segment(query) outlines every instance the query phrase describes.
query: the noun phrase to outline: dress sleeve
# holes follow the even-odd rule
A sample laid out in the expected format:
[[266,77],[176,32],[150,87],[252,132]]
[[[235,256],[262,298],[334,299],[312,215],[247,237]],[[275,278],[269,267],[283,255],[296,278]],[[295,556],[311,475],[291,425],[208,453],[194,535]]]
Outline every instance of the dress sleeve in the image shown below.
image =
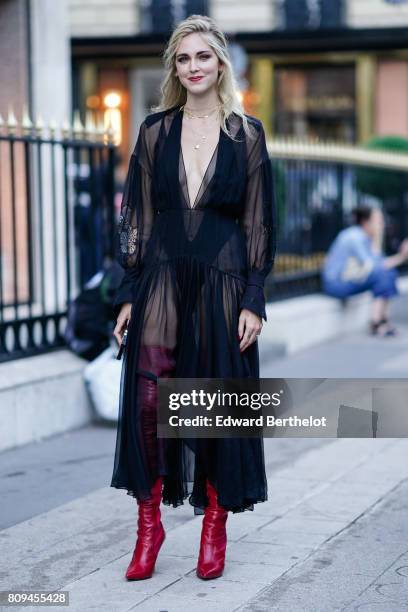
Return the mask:
[[271,163],[266,145],[264,129],[260,123],[257,138],[249,140],[247,158],[247,181],[244,210],[240,220],[240,225],[245,234],[247,251],[248,274],[247,285],[240,305],[241,309],[246,308],[267,321],[265,306],[264,283],[266,278],[273,266],[276,249],[276,211],[275,194]]
[[133,301],[133,289],[135,281],[141,273],[145,247],[151,232],[154,218],[154,212],[152,200],[152,162],[147,143],[146,125],[144,121],[140,127],[138,138],[130,159],[123,192],[119,222],[116,238],[117,260],[124,270],[124,275],[115,295],[113,307],[116,319],[122,304]]

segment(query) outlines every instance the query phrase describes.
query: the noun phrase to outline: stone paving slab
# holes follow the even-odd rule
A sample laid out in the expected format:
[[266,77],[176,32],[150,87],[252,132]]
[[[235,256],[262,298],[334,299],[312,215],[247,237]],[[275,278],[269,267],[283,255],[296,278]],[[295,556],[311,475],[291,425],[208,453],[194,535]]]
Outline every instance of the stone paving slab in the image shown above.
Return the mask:
[[265,589],[260,595],[239,609],[246,612],[287,612],[300,612],[312,610],[316,612],[338,611],[345,612],[394,612],[408,610],[408,523],[406,519],[406,513],[408,502],[408,479],[405,479],[389,493],[341,534],[325,543],[303,563],[275,581],[273,585]]
[[[364,563],[365,535],[360,540],[361,550],[356,546],[339,558],[337,571],[329,572],[333,564],[327,548],[347,538],[350,530],[357,529],[353,541],[358,542],[358,526],[361,520],[386,499],[408,476],[408,439],[339,439],[330,444],[311,450],[289,465],[278,470],[268,479],[269,500],[249,512],[229,516],[226,569],[222,578],[215,581],[201,581],[195,575],[202,517],[191,515],[191,507],[186,506],[175,509],[163,507],[163,518],[167,535],[157,562],[155,574],[150,580],[127,582],[124,575],[134,545],[136,524],[134,503],[107,487],[1,532],[0,544],[7,554],[0,557],[0,588],[64,589],[70,591],[70,612],[143,610],[179,610],[190,606],[197,611],[212,609],[233,611],[239,609],[280,610],[295,610],[297,605],[303,605],[304,592],[295,590],[299,580],[304,589],[310,583],[309,574],[315,576],[323,569],[328,572],[324,584],[329,602],[334,585],[347,595],[340,603],[349,605],[351,594],[358,595],[379,575],[378,567],[395,562],[408,546],[404,525],[398,542],[395,530],[383,552],[379,546],[370,563]],[[271,607],[274,597],[272,592],[283,581],[289,581],[290,597],[280,609]],[[387,522],[376,533],[377,537],[387,539]],[[324,597],[316,600],[324,612],[334,609],[326,606]],[[302,567],[312,566],[302,583]],[[279,592],[281,600],[288,589],[285,585]],[[354,563],[354,548],[362,560]],[[356,587],[346,593],[348,582]],[[37,610],[30,607],[8,609]],[[319,610],[314,606],[298,609]]]

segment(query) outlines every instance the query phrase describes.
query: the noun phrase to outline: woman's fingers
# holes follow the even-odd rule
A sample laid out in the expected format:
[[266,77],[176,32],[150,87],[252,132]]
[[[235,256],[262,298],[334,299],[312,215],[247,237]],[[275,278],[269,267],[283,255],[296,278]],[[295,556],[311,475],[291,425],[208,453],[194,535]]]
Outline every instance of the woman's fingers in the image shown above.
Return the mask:
[[243,336],[245,328],[245,317],[243,313],[241,313],[239,318],[238,333],[238,338],[240,341]]
[[[251,313],[248,314],[242,311],[239,322],[239,332],[238,330],[240,341],[240,351],[242,352],[248,348],[256,339],[258,334],[261,330],[262,324],[257,316]],[[242,328],[243,332],[239,333]]]
[[256,337],[256,333],[254,330],[246,328],[243,339],[241,340],[240,345],[240,350],[241,352],[245,350],[255,341]]
[[129,320],[128,318],[123,316],[119,316],[115,327],[113,333],[119,345],[121,344],[123,336],[125,330]]
[[123,327],[123,323],[119,321],[117,321],[117,323],[114,329],[113,334],[119,345],[121,344],[122,339],[124,331]]
[[119,345],[121,344],[124,332],[129,322],[131,317],[132,305],[131,303],[125,303],[122,307],[117,318],[116,326],[113,331],[113,334]]

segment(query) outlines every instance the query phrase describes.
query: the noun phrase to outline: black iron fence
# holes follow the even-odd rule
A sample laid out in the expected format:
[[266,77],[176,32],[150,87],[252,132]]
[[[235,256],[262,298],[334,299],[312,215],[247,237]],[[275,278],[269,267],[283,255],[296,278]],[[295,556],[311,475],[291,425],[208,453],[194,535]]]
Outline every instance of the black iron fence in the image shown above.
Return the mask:
[[[320,272],[326,252],[339,231],[352,222],[351,210],[358,204],[374,204],[381,207],[385,216],[386,225],[383,248],[386,255],[395,253],[403,239],[408,236],[408,155],[369,151],[350,146],[296,142],[291,140],[269,142],[277,199],[278,235],[277,255],[273,272],[266,281],[266,297],[270,301],[321,291]],[[405,273],[407,267],[401,267],[400,272]]]
[[101,269],[105,259],[113,256],[114,208],[114,188],[113,175],[115,146],[111,143],[112,134],[90,123],[85,129],[77,118],[73,127],[67,125],[57,132],[55,127],[33,126],[26,115],[20,127],[11,112],[7,125],[0,125],[0,361],[41,353],[64,345],[63,331],[66,319],[68,305],[88,279]]
[[[116,148],[112,141],[114,135],[88,126],[85,130],[77,120],[72,129],[68,126],[57,135],[56,130],[33,127],[25,120],[20,128],[9,118],[8,126],[0,127],[0,361],[41,353],[63,346],[68,307],[90,278],[114,258],[116,225],[114,172]],[[408,235],[407,156],[366,151],[355,148],[274,140],[269,144],[277,195],[278,219],[278,245],[275,267],[266,284],[267,301],[320,291],[320,269],[327,250],[337,233],[350,222],[351,208],[368,198],[368,185],[380,185],[381,204],[386,216],[385,252],[395,252],[402,238]]]

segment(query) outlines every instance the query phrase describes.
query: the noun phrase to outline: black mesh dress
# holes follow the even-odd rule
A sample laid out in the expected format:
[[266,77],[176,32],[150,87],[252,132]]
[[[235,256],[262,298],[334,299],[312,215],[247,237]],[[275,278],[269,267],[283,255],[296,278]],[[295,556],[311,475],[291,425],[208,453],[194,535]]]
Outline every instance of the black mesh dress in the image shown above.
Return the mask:
[[219,504],[234,513],[253,509],[253,504],[268,499],[262,438],[157,439],[154,398],[146,385],[156,385],[157,377],[204,378],[259,377],[259,357],[257,340],[242,353],[239,349],[238,324],[240,310],[245,307],[266,319],[263,283],[273,265],[276,240],[274,195],[271,166],[266,147],[264,130],[260,121],[247,115],[256,136],[246,137],[240,116],[233,114],[228,119],[229,129],[239,142],[235,142],[220,128],[219,140],[204,176],[194,204],[190,205],[184,162],[181,147],[183,108],[174,108],[148,115],[142,124],[130,162],[124,190],[119,227],[119,260],[126,272],[117,293],[114,306],[116,317],[123,302],[132,302],[127,345],[123,359],[119,404],[119,416],[113,474],[111,486],[123,489],[139,500],[148,499],[154,480],[163,475],[163,503],[177,507],[187,498],[199,515],[208,503],[205,483],[206,477],[217,490]]

